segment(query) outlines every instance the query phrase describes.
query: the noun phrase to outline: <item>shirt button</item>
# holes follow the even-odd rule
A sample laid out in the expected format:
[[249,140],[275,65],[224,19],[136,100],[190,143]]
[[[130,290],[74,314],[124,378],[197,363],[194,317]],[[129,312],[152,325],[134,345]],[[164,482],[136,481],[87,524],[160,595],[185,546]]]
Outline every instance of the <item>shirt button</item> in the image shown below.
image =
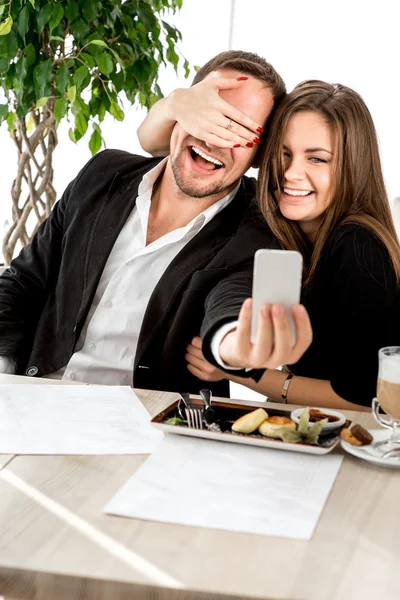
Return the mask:
[[69,380],[75,381],[76,379],[76,373],[72,372],[74,373],[71,373],[69,377],[71,379]]
[[130,265],[133,263],[133,260],[131,259],[127,261],[126,264],[127,265],[129,266]]
[[30,366],[26,371],[26,375],[29,376],[33,377],[34,376],[38,373],[38,368],[35,366]]
[[106,303],[105,301],[105,307],[110,308],[112,307],[112,303],[111,301],[107,301]]
[[89,349],[93,351],[96,350],[96,345],[94,343],[90,343],[89,345]]

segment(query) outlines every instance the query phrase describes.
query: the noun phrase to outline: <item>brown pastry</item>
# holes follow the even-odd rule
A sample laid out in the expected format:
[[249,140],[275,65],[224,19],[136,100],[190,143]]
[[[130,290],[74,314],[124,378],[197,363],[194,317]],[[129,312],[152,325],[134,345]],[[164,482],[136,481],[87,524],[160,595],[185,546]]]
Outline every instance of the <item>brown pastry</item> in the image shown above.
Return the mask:
[[244,415],[235,421],[232,426],[232,431],[238,433],[249,434],[257,430],[260,425],[264,420],[268,418],[267,412],[261,408],[257,409]]
[[350,428],[351,434],[359,440],[363,445],[367,445],[371,444],[373,440],[373,436],[365,428],[358,424],[357,424]]
[[358,438],[354,436],[350,430],[351,429],[345,428],[343,428],[340,434],[342,439],[354,446],[362,446],[363,444]]
[[259,433],[264,436],[273,438],[280,439],[279,429],[286,428],[296,430],[296,423],[289,418],[284,416],[271,416],[263,422],[261,424],[259,427]]

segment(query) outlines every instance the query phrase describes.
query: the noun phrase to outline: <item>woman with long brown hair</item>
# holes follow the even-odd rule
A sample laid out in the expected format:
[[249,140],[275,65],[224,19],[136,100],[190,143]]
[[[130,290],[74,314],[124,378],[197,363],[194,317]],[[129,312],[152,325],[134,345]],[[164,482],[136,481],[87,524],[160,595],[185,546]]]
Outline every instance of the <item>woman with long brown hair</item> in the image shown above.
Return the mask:
[[[370,405],[376,389],[379,347],[400,344],[400,249],[384,185],[376,133],[371,116],[362,98],[348,87],[317,81],[306,81],[297,86],[279,106],[270,125],[265,152],[261,160],[258,187],[258,198],[262,212],[283,248],[301,252],[304,264],[302,302],[310,315],[314,336],[312,345],[299,361],[284,371],[267,370],[258,383],[246,379],[241,382],[279,402],[284,384],[288,402],[340,408]],[[188,368],[202,380],[228,376],[207,363],[201,353],[201,342],[197,337],[188,347]],[[240,380],[229,374],[229,379]]]

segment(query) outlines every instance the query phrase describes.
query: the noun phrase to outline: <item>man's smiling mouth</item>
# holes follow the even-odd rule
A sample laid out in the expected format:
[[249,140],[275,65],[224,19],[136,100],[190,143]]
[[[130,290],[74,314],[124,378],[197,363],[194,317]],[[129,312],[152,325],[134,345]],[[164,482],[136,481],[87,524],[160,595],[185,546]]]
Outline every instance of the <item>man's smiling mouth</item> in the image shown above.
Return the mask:
[[205,162],[202,164],[211,164],[215,165],[213,170],[221,169],[220,168],[224,167],[224,163],[223,163],[217,159],[206,153],[202,150],[195,146],[190,147],[190,153],[192,158],[195,162],[200,160]]

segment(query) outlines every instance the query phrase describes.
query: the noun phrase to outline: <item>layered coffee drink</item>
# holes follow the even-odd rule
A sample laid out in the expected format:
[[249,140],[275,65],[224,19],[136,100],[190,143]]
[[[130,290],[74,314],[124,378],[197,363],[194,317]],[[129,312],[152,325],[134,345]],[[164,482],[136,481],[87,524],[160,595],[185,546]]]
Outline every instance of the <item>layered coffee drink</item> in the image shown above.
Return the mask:
[[377,387],[377,394],[380,406],[384,411],[394,419],[400,421],[400,351],[396,352],[394,348],[387,348],[380,352],[380,357],[379,373]]

